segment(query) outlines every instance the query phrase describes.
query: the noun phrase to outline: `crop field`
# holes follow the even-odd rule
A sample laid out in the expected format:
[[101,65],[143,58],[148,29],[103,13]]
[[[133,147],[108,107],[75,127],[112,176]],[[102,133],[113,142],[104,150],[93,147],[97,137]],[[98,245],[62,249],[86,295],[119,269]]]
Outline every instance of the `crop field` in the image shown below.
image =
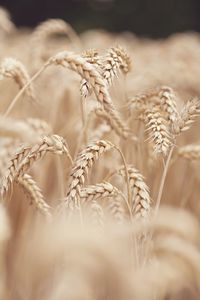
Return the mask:
[[60,19],[49,19],[32,29],[16,27],[5,10],[1,7],[0,12],[0,190],[1,197],[0,210],[0,300],[200,300],[200,125],[199,121],[200,109],[200,35],[196,33],[178,33],[161,40],[140,38],[129,32],[116,34],[100,30],[92,30],[77,34],[70,24]]

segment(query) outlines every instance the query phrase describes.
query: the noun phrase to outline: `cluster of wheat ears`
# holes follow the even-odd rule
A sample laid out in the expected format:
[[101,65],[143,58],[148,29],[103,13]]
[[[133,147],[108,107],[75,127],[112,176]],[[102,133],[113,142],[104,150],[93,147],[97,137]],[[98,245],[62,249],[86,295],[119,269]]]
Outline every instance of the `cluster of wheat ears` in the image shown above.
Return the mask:
[[163,40],[154,40],[138,38],[130,33],[113,34],[98,30],[92,30],[78,35],[65,21],[58,19],[47,20],[34,29],[17,29],[4,9],[0,9],[0,112],[0,191],[1,195],[0,216],[0,300],[102,300],[106,299],[125,300],[174,300],[199,299],[200,295],[200,187],[200,150],[198,117],[200,113],[200,35],[195,33],[177,34]]

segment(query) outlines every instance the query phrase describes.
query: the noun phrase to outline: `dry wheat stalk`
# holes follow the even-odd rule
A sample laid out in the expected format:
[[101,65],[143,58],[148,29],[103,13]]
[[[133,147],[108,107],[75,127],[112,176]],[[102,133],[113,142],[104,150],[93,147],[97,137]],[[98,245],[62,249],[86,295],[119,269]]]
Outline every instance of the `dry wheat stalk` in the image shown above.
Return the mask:
[[[137,169],[136,170],[133,166],[129,165],[127,168],[128,170],[129,180],[129,184],[131,188],[132,196],[132,200],[131,207],[133,215],[136,218],[147,217],[150,212],[151,202],[149,193],[149,189],[144,181],[144,179]],[[118,173],[124,177],[125,177],[125,172],[124,167],[120,169],[119,168]]]
[[175,134],[173,135],[177,135],[184,131],[188,130],[196,117],[200,114],[200,99],[196,98],[189,100],[185,105],[180,113],[180,115],[174,124],[173,123],[172,132]]
[[1,269],[0,276],[0,299],[6,299],[7,279],[7,275],[6,256],[7,252],[5,251],[7,250],[6,247],[7,242],[11,236],[11,228],[10,223],[8,219],[8,215],[5,208],[1,203],[0,206],[0,271]]
[[178,148],[178,152],[177,150],[178,156],[179,156],[186,159],[191,160],[196,160],[200,159],[200,144],[188,144],[190,145],[183,146]]
[[51,217],[50,208],[50,206],[46,203],[42,194],[41,190],[31,176],[27,174],[23,174],[23,175],[19,177],[16,179],[16,183],[22,188],[27,197],[31,202],[38,210],[40,213],[47,217]]
[[66,68],[73,70],[89,82],[93,89],[98,101],[102,104],[105,110],[109,114],[113,121],[116,125],[121,131],[126,133],[128,129],[122,120],[111,99],[104,81],[103,79],[93,65],[88,63],[83,57],[79,56],[67,51],[63,51],[50,58],[46,65],[46,66],[54,64],[56,65],[60,65]]
[[131,67],[131,61],[130,57],[127,53],[122,47],[118,46],[119,47],[113,47],[107,51],[106,55],[102,57],[102,75],[103,77],[106,81],[109,86],[111,85],[114,77],[117,76],[119,71],[121,71],[125,74],[126,74],[130,71]]
[[89,169],[91,169],[95,161],[98,160],[101,155],[107,151],[108,151],[114,147],[115,146],[111,143],[103,140],[99,140],[90,144],[84,149],[80,152],[76,159],[74,163],[74,166],[71,173],[70,179],[70,183],[68,191],[66,200],[64,201],[70,206],[71,204],[72,209],[79,206],[77,201],[80,196],[86,177],[88,173]]
[[[7,78],[11,78],[16,82],[20,89],[22,89],[30,80],[29,74],[28,73],[24,65],[19,61],[13,58],[6,58],[1,62],[0,71],[0,79]],[[27,94],[31,99],[35,99],[34,93],[32,85],[29,85],[27,89],[26,90]]]
[[46,136],[42,137],[38,143],[33,146],[27,145],[29,146],[22,146],[15,154],[10,160],[10,164],[2,181],[1,188],[1,194],[4,194],[8,189],[11,184],[15,178],[19,177],[26,173],[35,162],[41,158],[48,152],[60,155],[65,154],[70,158],[69,152],[66,147],[66,144],[63,138],[57,135],[53,135],[51,136]]
[[167,126],[166,121],[162,116],[158,109],[156,107],[152,107],[152,109],[147,109],[145,112],[145,123],[149,137],[149,139],[153,142],[154,146],[154,149],[155,153],[160,154],[166,155],[171,145],[171,140],[170,142],[171,137]]

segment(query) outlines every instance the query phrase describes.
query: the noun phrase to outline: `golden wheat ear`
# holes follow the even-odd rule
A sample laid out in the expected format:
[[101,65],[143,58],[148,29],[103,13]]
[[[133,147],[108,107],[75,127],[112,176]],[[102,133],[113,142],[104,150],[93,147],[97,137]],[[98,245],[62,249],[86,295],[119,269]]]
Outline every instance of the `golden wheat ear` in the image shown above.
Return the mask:
[[195,160],[199,160],[200,158],[200,144],[189,144],[178,148],[177,153],[179,157],[192,161]]
[[31,46],[32,56],[34,60],[35,67],[39,66],[42,62],[42,58],[46,52],[46,48],[45,48],[48,38],[54,35],[63,34],[67,36],[73,45],[79,49],[81,49],[81,42],[79,38],[79,37],[71,26],[70,24],[69,24],[65,21],[61,19],[48,19],[37,26],[33,32],[31,36],[31,41],[30,39]]
[[113,47],[107,50],[107,51],[105,55],[101,57],[102,63],[101,62],[102,68],[102,75],[106,82],[108,86],[111,86],[114,78],[118,76],[118,74],[120,71],[124,74],[126,75],[131,69],[131,59],[126,50],[121,47],[122,46],[116,46],[118,47]]
[[101,140],[89,144],[85,149],[84,149],[80,152],[75,161],[74,164],[70,177],[70,182],[66,200],[67,204],[72,207],[72,209],[76,207],[79,207],[79,204],[76,199],[80,197],[81,189],[82,189],[87,175],[89,170],[91,169],[96,160],[98,160],[102,154],[114,148],[113,144],[107,141]]
[[[13,79],[19,87],[19,89],[21,89],[30,81],[30,77],[27,71],[25,66],[20,61],[13,58],[7,57],[9,58],[5,58],[1,63],[0,68],[0,79],[9,78]],[[27,96],[28,96],[33,100],[35,100],[35,96],[34,91],[32,85],[29,85],[26,90]]]
[[27,197],[28,200],[30,200],[30,203],[34,205],[37,210],[43,215],[48,218],[51,218],[51,209],[50,207],[45,201],[41,190],[31,176],[27,174],[23,174],[23,175],[19,177],[16,179],[16,183],[21,187]]
[[159,110],[155,107],[151,108],[153,109],[147,109],[145,112],[145,122],[149,138],[153,144],[155,153],[157,154],[161,154],[165,156],[168,152],[169,149],[172,144],[171,140],[172,138],[167,126],[166,121],[162,116]]
[[199,98],[196,98],[189,100],[185,105],[180,113],[179,117],[178,118],[174,124],[173,123],[172,131],[175,136],[180,134],[180,133],[185,131],[189,129],[191,125],[198,116],[199,116],[200,112],[200,100]]
[[1,184],[1,194],[3,195],[9,188],[15,179],[21,176],[29,170],[34,163],[45,156],[49,152],[59,155],[66,154],[69,159],[72,159],[67,149],[65,140],[61,137],[57,135],[52,135],[50,136],[45,136],[40,139],[35,145],[30,145],[26,146],[22,145],[20,148],[13,156],[10,160],[9,165],[7,169],[4,177]]
[[[132,166],[133,165],[128,165],[127,168],[128,169],[129,183],[131,190],[131,205],[130,205],[133,217],[137,219],[143,218],[147,218],[149,216],[151,208],[151,201],[149,193],[149,189],[147,185],[144,180],[144,178],[137,169]],[[126,176],[124,167],[122,167],[116,172],[125,178]]]
[[90,64],[82,57],[66,51],[62,51],[48,60],[47,65],[60,65],[66,68],[68,68],[76,72],[88,81],[92,87],[97,99],[107,112],[116,124],[116,126],[121,128],[122,131],[127,131],[127,127],[118,112],[113,103],[109,94],[105,83],[103,79],[96,69]]

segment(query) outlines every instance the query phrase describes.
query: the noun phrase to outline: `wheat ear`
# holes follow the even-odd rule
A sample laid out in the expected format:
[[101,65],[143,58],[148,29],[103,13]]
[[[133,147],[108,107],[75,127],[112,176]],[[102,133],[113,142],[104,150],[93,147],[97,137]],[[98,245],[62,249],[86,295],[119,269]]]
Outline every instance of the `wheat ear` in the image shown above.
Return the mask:
[[117,127],[120,127],[122,131],[127,132],[127,127],[122,120],[111,99],[103,79],[95,68],[90,64],[82,57],[73,53],[67,51],[63,51],[50,58],[43,66],[31,79],[16,96],[11,103],[3,116],[7,116],[13,108],[17,101],[29,85],[30,85],[32,81],[39,77],[42,72],[50,65],[60,65],[66,68],[68,68],[76,72],[90,83],[93,89],[98,101],[102,104],[104,108],[109,114],[115,123]]
[[1,138],[6,137],[8,138],[9,137],[13,139],[22,141],[27,142],[35,142],[37,141],[39,137],[39,133],[35,134],[37,133],[25,122],[27,121],[10,118],[6,118],[2,116],[0,116],[0,132]]
[[0,8],[0,30],[4,31],[2,32],[7,34],[13,32],[15,30],[15,26],[10,19],[10,16],[7,10],[1,7]]
[[[11,78],[16,82],[20,89],[22,89],[30,80],[29,74],[28,73],[24,65],[19,61],[13,58],[5,58],[2,62],[0,68],[0,79],[7,78]],[[35,97],[32,85],[28,85],[30,86],[26,89],[27,94],[30,98],[34,100],[36,98]]]
[[[127,166],[129,178],[129,183],[131,190],[131,196],[132,194],[131,201],[131,208],[133,216],[133,217],[138,218],[145,218],[149,215],[151,206],[151,202],[149,193],[149,189],[145,182],[144,183],[144,178],[137,169],[130,165]],[[118,170],[118,173],[124,177],[125,177],[125,172],[124,167]]]
[[66,200],[67,204],[73,208],[74,207],[79,207],[78,198],[80,197],[81,189],[82,189],[87,175],[89,170],[93,165],[96,160],[98,160],[101,155],[106,152],[115,147],[112,143],[106,141],[100,140],[101,141],[97,141],[90,144],[84,149],[80,153],[74,163],[74,168],[73,166],[72,172],[70,176],[70,183]]
[[105,223],[104,218],[105,220],[104,212],[101,206],[97,201],[93,200],[92,200],[88,208],[88,220],[91,225],[92,225],[92,228],[95,232],[100,233],[102,234],[104,229]]
[[155,153],[160,154],[166,155],[171,145],[171,141],[170,140],[171,138],[166,121],[162,116],[158,109],[156,107],[152,107],[152,109],[147,109],[145,112],[145,122],[149,138],[153,143],[154,145],[154,149]]
[[113,47],[107,51],[106,55],[102,57],[102,75],[105,80],[109,86],[111,85],[114,77],[118,75],[119,71],[121,71],[125,74],[126,74],[130,71],[131,67],[131,61],[130,57],[127,53],[122,47],[118,46],[119,47]]
[[66,68],[73,70],[88,81],[92,87],[97,99],[103,106],[115,123],[118,128],[119,126],[121,130],[126,132],[127,128],[122,120],[111,99],[103,79],[93,65],[88,63],[84,58],[78,55],[65,51],[63,51],[52,57],[47,64],[53,64],[60,65]]
[[85,188],[82,188],[80,192],[80,198],[81,204],[87,204],[87,203],[92,201],[93,200],[99,200],[120,194],[120,192],[118,189],[108,182],[105,182],[97,184],[93,185],[90,185]]
[[185,146],[179,147],[177,152],[178,156],[189,160],[196,160],[200,159],[200,144],[190,144]]
[[[98,70],[101,68],[101,62],[100,57],[97,50],[95,49],[91,49],[86,51],[82,54],[82,57],[86,59],[87,62],[91,64]],[[80,90],[82,98],[86,98],[90,95],[92,94],[92,88],[86,79],[82,79],[81,82]]]
[[125,106],[125,108],[133,108],[140,111],[144,111],[149,105],[150,104],[154,104],[159,106],[161,113],[162,111],[171,125],[177,120],[178,116],[177,106],[176,101],[175,93],[174,93],[173,89],[167,86],[163,86],[150,90],[145,93],[137,95],[130,100],[128,102]]
[[164,113],[165,111],[167,119],[171,125],[173,125],[175,121],[176,121],[178,117],[178,113],[177,109],[176,98],[173,89],[167,86],[163,86],[158,89],[158,97],[159,101],[158,103],[160,106],[160,108]]
[[199,116],[200,112],[200,99],[196,98],[193,99],[188,101],[185,105],[180,113],[180,115],[176,121],[177,122],[174,122],[172,129],[173,134],[176,135],[180,134],[180,133],[189,129],[191,125],[194,121],[197,116]]
[[105,205],[108,211],[112,217],[117,223],[121,223],[125,218],[125,212],[123,200],[125,197],[116,187],[111,184],[107,182],[103,182],[95,185],[86,186],[88,187],[82,189],[80,193],[80,201],[81,205],[86,205],[86,206],[92,202],[93,201],[99,201],[102,202],[105,198]]
[[19,177],[16,179],[16,183],[22,188],[27,197],[31,202],[38,210],[39,212],[47,217],[51,217],[50,208],[50,207],[45,201],[42,193],[41,190],[31,176],[27,174],[23,174],[23,175]]
[[80,45],[80,40],[77,34],[71,26],[70,24],[69,24],[65,21],[61,19],[48,19],[37,26],[32,36],[32,40],[34,40],[34,45],[36,46],[43,42],[50,35],[57,33],[64,33],[68,35],[72,42],[74,42]]
[[135,142],[136,141],[138,140],[136,136],[135,137],[131,131],[132,130],[122,130],[122,128],[118,126],[117,125],[112,118],[109,113],[107,113],[104,109],[98,108],[95,111],[96,115],[102,119],[104,119],[109,125],[116,133],[119,136],[125,139],[130,139]]
[[33,164],[38,160],[44,156],[47,152],[51,152],[58,155],[65,154],[71,159],[70,155],[67,149],[66,144],[63,138],[57,135],[50,136],[44,136],[36,145],[32,146],[23,147],[23,145],[20,150],[10,159],[10,164],[4,177],[2,181],[1,188],[1,194],[4,194],[8,189],[14,179],[21,176],[28,171]]

